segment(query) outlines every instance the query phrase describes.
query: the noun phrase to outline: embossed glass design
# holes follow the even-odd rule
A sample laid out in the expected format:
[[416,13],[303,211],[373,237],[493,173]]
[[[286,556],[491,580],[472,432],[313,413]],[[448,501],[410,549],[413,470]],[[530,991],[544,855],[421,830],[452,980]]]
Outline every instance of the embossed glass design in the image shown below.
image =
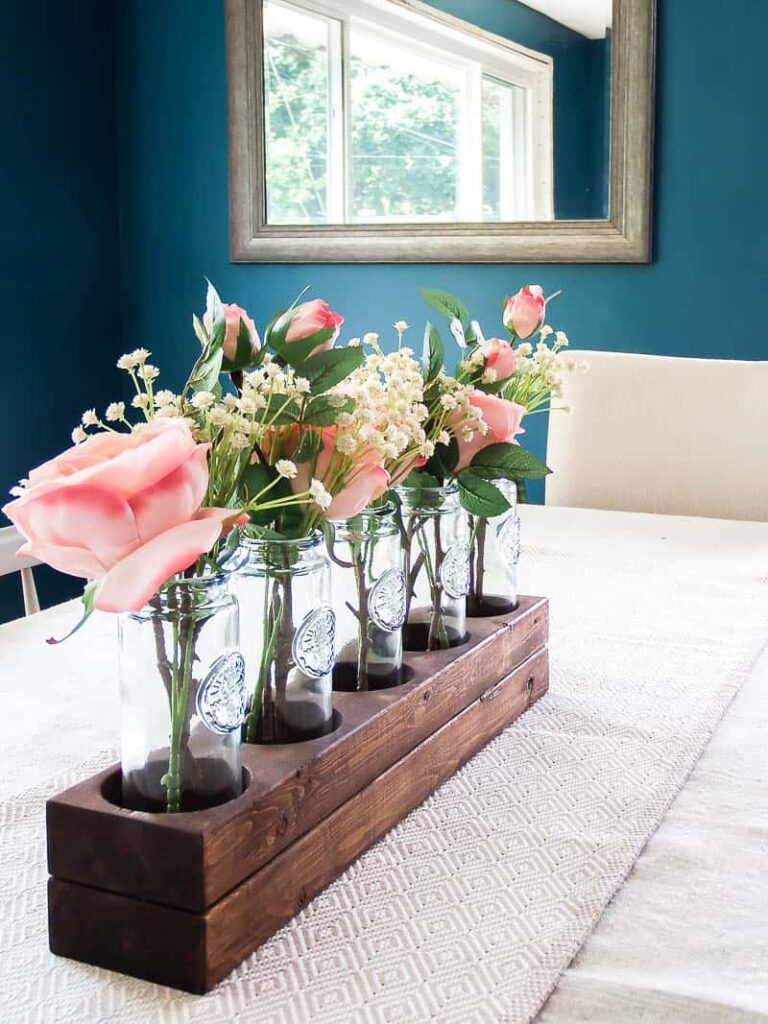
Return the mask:
[[337,622],[336,665],[334,671],[334,688],[348,691],[378,689],[396,685],[403,681],[403,652],[402,631],[406,610],[406,596],[403,542],[395,505],[388,503],[380,507],[367,509],[354,518],[335,524],[335,537],[332,554],[333,599]]
[[517,509],[517,484],[508,480],[495,480],[494,484],[503,494],[510,506],[507,512],[489,519],[470,517],[469,521],[472,544],[469,589],[467,600],[467,614],[471,617],[481,617],[509,613],[517,607],[517,568],[520,550],[520,521]]
[[309,538],[297,540],[247,540],[243,542],[244,563],[239,571],[236,590],[241,608],[242,638],[249,706],[245,726],[245,738],[248,742],[285,743],[314,739],[333,730],[332,680],[335,646],[335,616],[331,604],[330,563],[322,534],[318,532]]
[[466,598],[469,588],[470,558],[469,535],[467,516],[460,504],[457,485],[452,483],[442,487],[400,487],[402,525],[406,549],[407,619],[404,631],[405,650],[439,650],[459,645],[466,640]]
[[179,580],[162,590],[139,613],[124,613],[118,619],[121,717],[122,804],[134,810],[178,812],[207,808],[226,801],[242,793],[241,727],[245,711],[244,661],[239,649],[238,604],[224,575]]

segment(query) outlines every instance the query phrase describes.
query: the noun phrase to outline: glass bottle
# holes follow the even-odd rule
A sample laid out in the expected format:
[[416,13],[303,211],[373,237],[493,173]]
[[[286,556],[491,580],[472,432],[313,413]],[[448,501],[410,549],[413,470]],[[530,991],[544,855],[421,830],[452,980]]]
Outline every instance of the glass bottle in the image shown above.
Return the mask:
[[470,517],[469,521],[472,540],[469,591],[467,598],[467,613],[471,618],[511,613],[518,605],[517,582],[517,568],[520,550],[520,520],[517,510],[517,484],[513,481],[499,479],[492,481],[506,499],[510,507],[507,511],[498,516],[489,519]]
[[239,650],[238,605],[225,574],[185,579],[181,578],[164,587],[140,612],[123,613],[118,620],[121,715],[122,804],[132,810],[177,812],[196,810],[220,804],[241,794],[243,784],[240,753],[241,727],[245,710],[244,660]]
[[457,484],[452,482],[444,486],[428,487],[401,486],[397,489],[401,500],[401,512],[406,552],[407,602],[407,619],[404,631],[405,650],[436,650],[457,646],[466,641],[466,596],[469,585],[469,533],[467,516],[460,503]]
[[246,742],[285,743],[304,741],[325,735],[333,730],[332,673],[334,662],[335,618],[330,599],[331,584],[330,565],[322,533],[316,532],[311,537],[299,539],[244,540],[242,553],[246,559],[238,572],[237,593],[241,608],[242,647],[245,659],[249,706],[244,729]]
[[333,598],[337,625],[336,662],[333,688],[346,691],[380,689],[403,683],[403,647],[402,632],[406,611],[406,598],[403,543],[395,503],[389,502],[381,506],[368,508],[353,518],[336,523],[332,559]]

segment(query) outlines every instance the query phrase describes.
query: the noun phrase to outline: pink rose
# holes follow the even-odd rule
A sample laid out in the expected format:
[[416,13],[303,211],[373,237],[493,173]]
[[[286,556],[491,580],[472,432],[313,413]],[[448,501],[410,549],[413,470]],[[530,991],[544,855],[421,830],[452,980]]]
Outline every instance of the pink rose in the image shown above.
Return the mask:
[[94,607],[106,611],[139,611],[167,579],[192,565],[200,554],[210,549],[240,516],[236,509],[200,508],[208,484],[207,445],[196,445],[187,424],[177,419],[156,419],[130,434],[99,433],[32,471],[24,494],[2,509],[27,540],[18,555],[31,555],[70,575],[100,580]]
[[[456,437],[459,449],[459,459],[456,469],[458,471],[467,467],[476,453],[492,444],[499,443],[513,443],[517,435],[524,432],[520,425],[526,411],[525,407],[498,397],[475,390],[470,399],[471,405],[482,412],[482,417],[489,429],[484,436],[479,429],[472,429],[476,420],[450,423]],[[472,430],[472,438],[468,441],[463,438],[462,430]]]
[[[335,445],[338,427],[329,427],[321,430],[321,448],[315,463],[314,478],[322,482],[334,497],[325,515],[328,520],[344,520],[359,514],[373,501],[386,493],[390,485],[389,475],[385,469],[380,455],[370,446],[359,449],[354,455],[352,468],[344,476],[344,486],[340,488],[330,482],[338,473],[343,460],[350,461],[335,450]],[[299,463],[297,476],[290,482],[295,493],[305,492],[309,488],[311,463]]]
[[[237,347],[237,341],[240,329],[240,321],[244,323],[250,336],[252,349],[254,355],[260,350],[260,339],[255,325],[245,309],[236,304],[230,304],[222,303],[221,307],[225,320],[226,326],[223,347],[224,356],[233,363],[236,359]],[[208,309],[203,318],[204,325],[209,334],[213,327],[212,319]]]
[[504,380],[514,375],[517,368],[517,358],[511,344],[505,340],[493,338],[478,346],[485,360],[485,368],[495,371],[497,380]]
[[506,327],[513,331],[519,339],[525,339],[529,337],[543,324],[546,304],[541,286],[537,285],[524,286],[516,295],[508,299],[503,315],[503,322]]
[[339,334],[340,329],[344,322],[344,317],[330,310],[328,303],[320,299],[316,299],[300,305],[289,326],[286,336],[287,342],[303,340],[323,330],[330,330],[334,332],[331,338],[316,347],[311,354],[332,348]]

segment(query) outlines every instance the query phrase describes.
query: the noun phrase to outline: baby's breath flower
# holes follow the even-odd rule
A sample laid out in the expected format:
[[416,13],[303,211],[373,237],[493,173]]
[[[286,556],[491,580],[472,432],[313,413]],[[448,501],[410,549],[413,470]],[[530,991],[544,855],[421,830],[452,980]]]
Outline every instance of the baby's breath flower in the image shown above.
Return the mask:
[[563,331],[556,331],[556,344],[560,347],[567,347],[569,344],[569,340],[567,334]]
[[228,413],[224,407],[220,406],[216,406],[209,411],[208,418],[209,422],[216,427],[225,427],[231,425],[232,419],[231,413]]
[[83,442],[87,439],[88,435],[82,426],[77,426],[72,430],[71,438],[74,444],[77,445]]
[[458,401],[452,394],[444,393],[440,398],[440,403],[444,409],[449,411],[458,408]]
[[235,449],[244,449],[250,446],[251,443],[248,435],[238,432],[234,432],[230,440],[231,447]]
[[361,340],[358,336],[349,340],[346,347],[356,348],[361,346]]
[[543,325],[539,331],[540,339],[544,341],[553,334],[553,329],[548,325]]
[[517,355],[521,357],[527,357],[531,355],[532,351],[532,346],[530,342],[524,342],[519,344],[516,350]]
[[437,443],[444,445],[450,445],[451,436],[447,430],[441,430],[439,434],[437,439]]
[[148,406],[150,401],[148,394],[138,394],[133,397],[131,404],[133,408],[145,410]]
[[308,394],[312,388],[310,382],[307,378],[301,377],[296,377],[294,383],[295,390],[300,394]]
[[94,409],[88,409],[82,415],[81,422],[84,427],[94,426],[98,426],[100,421]]
[[125,406],[124,402],[112,402],[107,407],[105,414],[106,420],[109,422],[113,422],[118,421],[124,418],[125,410]]
[[151,353],[144,348],[137,348],[129,355],[134,362],[134,365],[143,364],[150,355]]
[[409,329],[409,324],[404,320],[397,320],[393,325],[394,329],[401,335]]
[[157,392],[154,397],[157,406],[167,406],[176,403],[176,395],[171,391],[167,389],[164,389]]
[[286,459],[280,459],[275,464],[275,469],[280,476],[286,479],[295,479],[298,473],[298,468],[293,461]]
[[323,511],[327,511],[331,504],[332,500],[332,496],[326,489],[321,481],[313,478],[309,487],[309,492],[315,504]]
[[369,332],[363,335],[363,344],[371,346],[376,346],[378,343],[379,337],[378,333],[373,332]]
[[131,354],[122,354],[117,362],[117,368],[128,371],[134,368],[137,364],[135,357]]
[[146,363],[139,366],[138,374],[144,381],[148,382],[156,379],[160,376],[160,371],[156,366]]
[[350,455],[354,453],[357,447],[357,441],[354,435],[350,434],[342,434],[336,438],[336,447],[338,451],[345,455]]
[[483,373],[482,378],[485,383],[494,383],[498,378],[497,371],[493,368],[487,367]]
[[347,396],[341,393],[333,392],[328,397],[329,406],[336,408],[343,407],[347,401]]
[[194,408],[202,411],[210,408],[215,402],[215,397],[210,391],[197,391],[190,401],[190,403]]

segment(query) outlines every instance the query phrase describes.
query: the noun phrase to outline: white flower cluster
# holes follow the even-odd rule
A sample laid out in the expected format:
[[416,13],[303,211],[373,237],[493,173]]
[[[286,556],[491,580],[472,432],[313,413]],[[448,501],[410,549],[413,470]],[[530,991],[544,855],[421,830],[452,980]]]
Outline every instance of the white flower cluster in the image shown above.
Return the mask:
[[465,441],[470,442],[477,430],[484,436],[488,433],[489,428],[483,419],[481,411],[470,403],[474,388],[460,382],[441,371],[437,379],[439,391],[438,405],[442,415],[438,418],[439,433],[437,439],[439,443],[449,443],[450,436],[446,428],[449,422],[454,430],[459,429]]
[[424,426],[429,414],[423,395],[423,379],[420,365],[409,348],[401,348],[394,352],[385,354],[376,349],[367,356],[363,364],[339,385],[333,393],[339,400],[354,399],[354,411],[340,413],[336,423],[345,430],[339,432],[335,446],[342,454],[353,456],[359,447],[371,447],[381,455],[388,469],[407,451],[429,458],[434,450],[434,443],[428,436]]
[[[586,371],[586,364],[563,354],[562,350],[570,344],[566,333],[562,331],[555,332],[549,325],[544,325],[539,332],[539,339],[534,346],[531,342],[523,342],[515,348],[517,359],[517,370],[505,397],[526,406],[529,413],[540,408],[553,398],[562,398],[566,376],[573,371]],[[548,341],[553,335],[555,340],[550,345]]]

